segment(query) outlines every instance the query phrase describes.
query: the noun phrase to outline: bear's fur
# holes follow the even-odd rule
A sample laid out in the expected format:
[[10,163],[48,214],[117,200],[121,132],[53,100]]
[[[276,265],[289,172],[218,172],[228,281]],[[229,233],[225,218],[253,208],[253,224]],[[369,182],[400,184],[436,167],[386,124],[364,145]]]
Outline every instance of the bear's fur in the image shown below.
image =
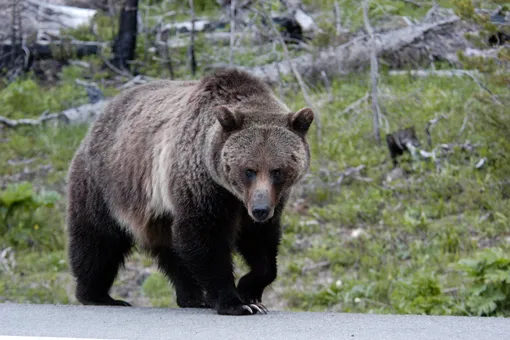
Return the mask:
[[[82,304],[130,305],[123,301],[110,298],[109,291],[119,269],[135,244],[154,256],[160,269],[169,277],[176,290],[177,302],[180,307],[209,307],[221,314],[239,315],[256,313],[266,308],[260,303],[263,291],[277,276],[276,260],[281,234],[280,218],[292,187],[305,173],[309,167],[310,153],[306,135],[314,117],[312,110],[306,107],[294,113],[273,95],[269,87],[257,78],[239,70],[224,70],[196,81],[158,81],[138,86],[125,91],[114,98],[92,125],[72,160],[68,175],[68,227],[70,267],[76,279],[76,297]],[[231,252],[238,250],[250,267],[250,272],[241,278],[236,289],[234,281]]]

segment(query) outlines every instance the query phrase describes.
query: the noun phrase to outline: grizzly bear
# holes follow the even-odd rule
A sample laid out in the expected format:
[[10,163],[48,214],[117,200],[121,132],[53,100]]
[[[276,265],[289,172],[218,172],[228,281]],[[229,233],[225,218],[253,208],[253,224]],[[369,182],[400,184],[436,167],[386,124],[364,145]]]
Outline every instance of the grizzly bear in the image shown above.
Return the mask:
[[[120,268],[135,245],[155,259],[159,269],[167,276],[175,288],[177,304],[181,307],[214,308],[218,314],[235,315],[249,315],[267,311],[261,300],[264,289],[277,278],[277,255],[281,237],[281,216],[292,188],[307,172],[310,162],[310,151],[306,136],[314,117],[313,110],[305,107],[294,113],[273,94],[269,86],[260,79],[240,70],[226,69],[193,81],[159,80],[131,88],[114,97],[92,124],[74,156],[68,172],[68,200],[67,225],[69,261],[72,274],[76,280],[76,297],[81,304],[130,306],[126,301],[112,299],[109,291]],[[236,250],[251,269],[235,286],[232,255]]]

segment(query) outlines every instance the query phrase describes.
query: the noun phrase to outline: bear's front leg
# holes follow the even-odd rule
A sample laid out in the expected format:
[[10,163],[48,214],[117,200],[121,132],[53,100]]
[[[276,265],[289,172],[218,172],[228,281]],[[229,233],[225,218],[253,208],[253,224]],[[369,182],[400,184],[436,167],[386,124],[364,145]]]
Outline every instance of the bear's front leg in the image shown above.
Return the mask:
[[241,298],[245,303],[256,304],[263,310],[267,311],[266,307],[262,304],[262,297],[264,289],[276,279],[277,275],[277,260],[278,248],[281,238],[280,214],[263,224],[253,222],[249,216],[246,216],[237,243],[237,248],[249,266],[251,271],[242,277],[239,281],[237,289]]
[[244,303],[239,296],[235,286],[231,253],[231,241],[233,237],[233,230],[229,227],[228,219],[208,219],[204,217],[176,221],[173,230],[173,244],[176,251],[198,283],[202,286],[206,293],[207,304],[213,307],[220,315],[249,315],[262,312],[260,308],[254,304]]

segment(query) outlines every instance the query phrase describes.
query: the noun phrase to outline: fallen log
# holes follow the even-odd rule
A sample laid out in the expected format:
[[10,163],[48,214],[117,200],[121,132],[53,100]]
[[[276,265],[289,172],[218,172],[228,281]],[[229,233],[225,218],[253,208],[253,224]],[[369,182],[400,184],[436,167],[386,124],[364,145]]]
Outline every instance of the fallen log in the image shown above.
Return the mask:
[[[466,49],[470,45],[463,35],[465,29],[458,23],[460,18],[452,14],[450,17],[433,22],[427,22],[375,35],[375,51],[377,56],[390,64],[406,64],[405,58],[417,59],[424,56],[428,59],[432,54],[437,60],[450,54],[454,53],[459,49]],[[371,41],[369,36],[365,35],[354,39],[347,43],[334,48],[325,49],[317,54],[307,54],[291,59],[292,63],[304,77],[320,79],[320,75],[323,70],[330,76],[343,72],[347,72],[369,64],[370,63]],[[244,67],[245,70],[264,79],[270,83],[277,83],[281,75],[288,75],[292,73],[290,63],[280,61],[257,67],[249,68]]]
[[[105,97],[96,84],[87,82],[80,79],[75,79],[76,84],[86,87],[89,103],[67,109],[57,113],[44,112],[41,116],[35,119],[31,119],[27,118],[15,120],[0,116],[0,127],[3,126],[11,128],[16,128],[22,126],[36,126],[50,121],[59,122],[70,125],[79,124],[88,124],[95,120],[103,111],[106,106],[113,97]],[[151,77],[139,75],[117,88],[121,90],[140,84],[143,84],[156,79]]]
[[[24,48],[28,49],[27,53],[33,54],[38,59],[45,59],[54,58],[56,59],[75,55],[77,58],[89,55],[100,54],[101,50],[107,45],[106,43],[90,41],[70,40],[72,41],[47,41],[41,40],[32,44],[23,46],[16,46],[19,50],[17,53],[23,52]],[[4,53],[10,53],[13,47],[9,44],[0,44],[0,55]]]
[[479,72],[476,70],[450,69],[452,70],[408,70],[410,71],[402,70],[393,70],[389,71],[389,76],[404,76],[409,75],[415,77],[427,77],[431,76],[444,77],[460,77],[468,75],[479,75]]
[[[25,0],[19,4],[22,15],[20,16],[22,33],[23,38],[35,35],[38,41],[42,36],[47,35],[58,37],[61,29],[77,28],[81,26],[90,26],[97,10],[70,6],[58,5],[36,0]],[[9,28],[11,23],[11,11],[9,8],[11,1],[0,2],[0,32],[10,32]]]
[[[220,29],[225,28],[227,22],[214,22],[206,20],[196,20],[194,23],[195,26],[194,29],[197,32],[208,31],[212,31],[216,29]],[[172,33],[176,32],[177,33],[190,33],[192,24],[189,20],[185,22],[169,23],[164,25],[160,30],[164,33],[168,31]]]
[[[230,42],[231,36],[230,32],[220,32],[203,33],[203,38],[209,43],[216,46],[228,46]],[[179,37],[175,38],[169,39],[167,44],[162,40],[157,40],[159,45],[160,43],[163,47],[168,45],[169,48],[180,48],[188,46],[190,40],[188,37],[184,38]],[[243,38],[250,42],[254,44],[257,42],[257,37],[258,37],[256,32],[249,32],[243,35],[240,31],[233,34],[235,39]]]
[[11,66],[9,64],[10,60],[9,56],[13,53],[17,56],[23,56],[25,61],[23,67],[26,71],[30,68],[35,60],[43,60],[47,59],[64,60],[75,58],[79,58],[90,55],[100,55],[106,44],[98,42],[72,40],[70,41],[47,41],[41,40],[29,45],[18,45],[13,48],[10,43],[0,43],[0,69]]
[[90,103],[65,110],[59,113],[53,113],[49,114],[46,112],[36,119],[25,119],[13,120],[0,116],[0,124],[10,128],[17,128],[23,126],[37,126],[49,121],[59,121],[65,124],[73,125],[76,124],[86,124],[91,122],[102,113],[106,105],[110,99],[106,98],[98,101],[94,103]]
[[12,61],[22,58],[23,69],[27,70],[35,59],[66,59],[72,56],[78,57],[99,54],[105,43],[82,41],[60,37],[61,29],[76,28],[83,26],[90,26],[97,11],[93,9],[81,8],[54,4],[37,0],[25,0],[17,3],[17,10],[19,14],[19,38],[12,42],[11,34],[1,34],[3,32],[11,32],[12,13],[11,2],[4,2],[0,1],[0,70],[8,67],[19,67],[21,62],[17,62],[15,66]]
[[[303,40],[303,32],[310,31],[315,27],[313,22],[309,21],[304,13],[298,11],[295,18],[292,16],[272,16],[271,19],[273,23],[280,27],[282,34],[286,41],[295,42]],[[169,47],[184,47],[189,45],[189,39],[188,35],[191,31],[191,22],[179,22],[164,25],[157,33],[157,40],[163,42],[166,40]],[[211,43],[229,44],[231,33],[228,31],[221,31],[229,23],[221,21],[216,21],[198,20],[194,22],[195,26],[195,32],[202,32],[206,40]],[[249,27],[252,31],[247,33],[236,32],[235,35],[236,39],[240,37],[248,38],[254,43],[260,43],[260,37],[265,36],[264,32],[254,29],[254,27]],[[266,21],[264,25],[269,25]],[[267,36],[266,38],[261,40],[267,40]]]
[[0,117],[0,124],[4,124],[3,125],[11,128],[15,128],[21,126],[31,126],[40,125],[45,122],[51,120],[57,119],[58,118],[58,114],[47,114],[45,111],[39,118],[35,119],[26,119],[12,120],[8,118],[1,116]]
[[106,98],[95,103],[90,103],[82,105],[78,107],[68,109],[63,111],[59,113],[59,119],[64,122],[71,125],[76,124],[80,124],[89,123],[96,119],[103,111],[106,105],[110,100],[110,98]]

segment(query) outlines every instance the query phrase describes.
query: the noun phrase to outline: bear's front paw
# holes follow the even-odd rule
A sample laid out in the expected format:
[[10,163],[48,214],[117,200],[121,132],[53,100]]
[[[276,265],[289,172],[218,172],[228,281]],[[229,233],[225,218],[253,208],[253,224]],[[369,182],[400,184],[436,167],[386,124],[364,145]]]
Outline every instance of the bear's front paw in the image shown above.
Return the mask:
[[268,310],[266,306],[262,303],[260,299],[256,298],[243,298],[242,296],[242,301],[249,305],[251,307],[256,309],[260,312],[266,314],[268,313]]
[[238,292],[240,297],[242,301],[250,306],[254,306],[253,308],[259,309],[261,313],[267,314],[268,310],[261,301],[261,295],[263,295],[259,292],[255,293],[247,289],[246,290],[247,286],[240,284],[238,288]]
[[217,313],[221,315],[253,315],[258,313],[262,313],[267,314],[267,309],[262,305],[263,308],[260,308],[261,304],[239,304],[241,305],[227,306],[221,306],[217,309]]

